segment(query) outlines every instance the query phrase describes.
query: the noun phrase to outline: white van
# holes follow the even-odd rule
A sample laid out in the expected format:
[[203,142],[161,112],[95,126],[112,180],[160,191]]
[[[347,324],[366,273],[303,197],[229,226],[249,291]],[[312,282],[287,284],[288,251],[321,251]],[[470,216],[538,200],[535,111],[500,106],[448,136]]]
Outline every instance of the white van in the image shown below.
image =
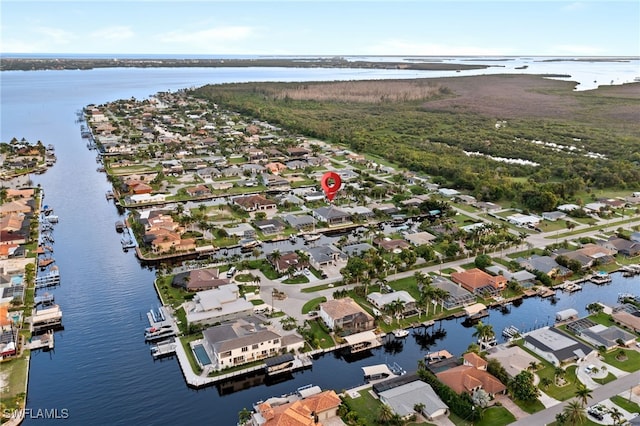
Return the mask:
[[234,266],[232,266],[227,272],[227,278],[232,278],[234,275],[236,271],[236,267]]

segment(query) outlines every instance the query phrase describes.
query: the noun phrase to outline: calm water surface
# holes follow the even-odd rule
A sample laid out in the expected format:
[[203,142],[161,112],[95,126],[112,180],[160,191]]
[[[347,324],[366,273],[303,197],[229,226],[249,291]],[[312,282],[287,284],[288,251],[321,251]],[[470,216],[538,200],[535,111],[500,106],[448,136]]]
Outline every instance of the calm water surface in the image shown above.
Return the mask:
[[[436,323],[439,338],[411,335],[401,342],[391,342],[362,359],[343,360],[338,353],[327,354],[315,361],[312,369],[297,373],[281,383],[268,383],[258,376],[239,383],[195,391],[186,386],[177,363],[174,359],[153,362],[143,338],[144,313],[159,303],[152,285],[154,271],[141,267],[132,253],[123,253],[113,224],[120,218],[113,205],[105,200],[104,193],[110,187],[104,175],[96,172],[95,153],[86,149],[75,120],[75,112],[90,103],[98,104],[122,98],[144,98],[157,92],[214,83],[241,81],[295,81],[414,77],[426,74],[391,71],[284,69],[107,69],[80,71],[3,72],[1,90],[1,139],[6,142],[15,137],[55,145],[58,162],[46,174],[32,177],[45,188],[45,203],[53,207],[60,220],[55,229],[54,255],[62,276],[62,285],[52,291],[63,310],[65,330],[56,334],[55,353],[36,352],[32,355],[27,406],[32,409],[67,409],[70,415],[65,424],[127,425],[200,424],[234,425],[240,410],[258,400],[289,392],[308,383],[339,390],[362,383],[361,366],[396,362],[407,370],[415,369],[417,360],[431,350],[446,349],[459,355],[469,344],[473,330],[455,320]],[[605,289],[586,284],[584,291],[568,296],[560,294],[555,306],[549,300],[529,299],[506,315],[494,310],[487,320],[497,332],[512,324],[523,329],[553,321],[556,311],[572,307],[584,312],[584,305],[596,300],[613,303],[620,292],[640,293],[640,280],[617,277]],[[25,424],[41,424],[48,421],[27,419]]]

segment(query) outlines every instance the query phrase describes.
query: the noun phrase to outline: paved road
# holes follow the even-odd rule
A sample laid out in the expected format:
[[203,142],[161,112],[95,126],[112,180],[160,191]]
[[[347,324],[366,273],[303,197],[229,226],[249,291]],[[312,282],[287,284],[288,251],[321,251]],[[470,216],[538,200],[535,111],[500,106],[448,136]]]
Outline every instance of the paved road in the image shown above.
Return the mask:
[[[631,388],[640,384],[640,372],[634,372],[591,391],[593,396],[592,401],[595,403],[625,392],[629,393]],[[555,421],[556,414],[560,413],[570,401],[570,400],[523,418],[511,424],[515,426],[545,425]]]

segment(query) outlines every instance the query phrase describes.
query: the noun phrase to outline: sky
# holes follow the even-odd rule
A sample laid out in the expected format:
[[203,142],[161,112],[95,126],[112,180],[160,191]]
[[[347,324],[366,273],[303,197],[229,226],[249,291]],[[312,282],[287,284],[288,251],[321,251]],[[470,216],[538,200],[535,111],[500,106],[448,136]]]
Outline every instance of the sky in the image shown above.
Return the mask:
[[144,0],[119,1],[103,0],[62,1],[2,0],[0,4],[0,53],[194,55],[321,55],[344,56],[354,55],[481,56],[640,56],[640,0],[613,1],[593,0],[570,2],[551,0],[528,1],[510,0],[493,1],[381,0],[376,1],[354,0],[225,1],[207,0],[192,1]]

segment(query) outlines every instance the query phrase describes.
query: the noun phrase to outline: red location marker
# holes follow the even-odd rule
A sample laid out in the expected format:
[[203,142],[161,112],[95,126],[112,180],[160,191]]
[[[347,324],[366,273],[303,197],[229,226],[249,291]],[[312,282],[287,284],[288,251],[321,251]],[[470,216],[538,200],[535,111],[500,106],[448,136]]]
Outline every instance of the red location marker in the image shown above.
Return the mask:
[[341,186],[341,178],[337,173],[333,172],[328,172],[323,175],[321,181],[321,185],[324,191],[326,196],[329,200],[329,201],[333,201],[334,197]]

